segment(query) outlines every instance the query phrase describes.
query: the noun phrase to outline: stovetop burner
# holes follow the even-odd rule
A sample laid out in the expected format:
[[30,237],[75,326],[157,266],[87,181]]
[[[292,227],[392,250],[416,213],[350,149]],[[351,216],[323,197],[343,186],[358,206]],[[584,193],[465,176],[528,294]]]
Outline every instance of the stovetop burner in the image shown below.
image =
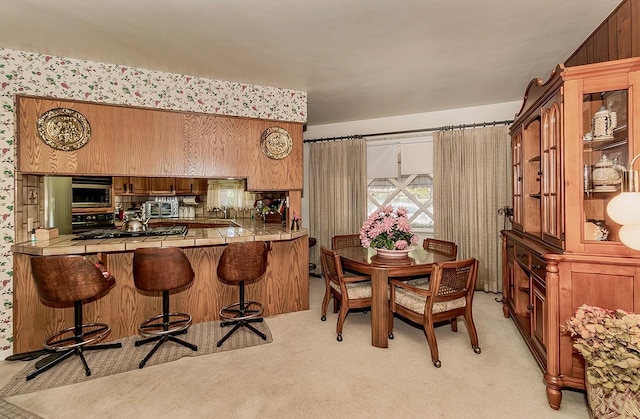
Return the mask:
[[188,228],[187,226],[173,226],[169,227],[161,227],[151,228],[144,231],[134,232],[128,232],[117,229],[96,229],[78,234],[73,240],[99,239],[112,238],[119,238],[136,237],[151,236],[186,235]]

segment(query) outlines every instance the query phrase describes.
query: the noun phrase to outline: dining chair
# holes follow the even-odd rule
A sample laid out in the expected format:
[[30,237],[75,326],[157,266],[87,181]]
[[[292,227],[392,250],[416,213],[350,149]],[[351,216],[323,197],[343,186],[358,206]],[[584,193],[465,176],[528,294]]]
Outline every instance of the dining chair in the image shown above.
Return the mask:
[[371,307],[372,301],[372,292],[370,276],[345,276],[339,255],[321,245],[321,261],[324,273],[326,288],[322,305],[321,320],[326,322],[326,313],[329,302],[333,297],[334,301],[334,312],[339,312],[336,329],[337,337],[337,341],[341,342],[343,339],[342,334],[343,324],[350,309],[367,308]]
[[359,234],[350,234],[346,235],[337,235],[333,236],[332,241],[332,250],[336,250],[347,247],[361,247],[361,244]]
[[457,257],[457,245],[453,242],[435,239],[431,238],[423,239],[423,248],[429,251],[438,253],[450,256],[454,258]]
[[389,316],[389,338],[393,339],[393,333],[394,313],[409,320],[422,325],[430,348],[432,360],[435,367],[440,368],[441,364],[434,327],[435,322],[450,321],[453,332],[457,332],[457,316],[463,316],[471,342],[471,346],[475,353],[482,353],[478,343],[477,333],[472,314],[472,303],[478,268],[478,261],[474,258],[458,261],[442,262],[435,265],[429,283],[414,285],[395,279],[390,280],[389,308],[391,312]]

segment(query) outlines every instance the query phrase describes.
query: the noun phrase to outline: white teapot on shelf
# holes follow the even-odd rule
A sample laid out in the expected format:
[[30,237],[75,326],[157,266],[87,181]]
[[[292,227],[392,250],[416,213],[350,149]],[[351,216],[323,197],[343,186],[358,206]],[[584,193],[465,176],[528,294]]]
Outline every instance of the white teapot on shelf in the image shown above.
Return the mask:
[[608,158],[606,154],[603,153],[599,161],[595,165],[595,167],[592,173],[592,181],[595,191],[616,191],[616,186],[622,182],[622,172],[627,169],[617,163],[617,155],[613,162]]

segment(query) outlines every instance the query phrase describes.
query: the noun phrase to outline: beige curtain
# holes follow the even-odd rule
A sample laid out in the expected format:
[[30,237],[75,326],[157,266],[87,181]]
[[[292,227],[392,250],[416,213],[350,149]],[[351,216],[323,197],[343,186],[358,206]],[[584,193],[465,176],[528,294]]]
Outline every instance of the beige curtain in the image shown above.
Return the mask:
[[366,166],[366,142],[364,138],[353,139],[354,140],[316,142],[309,144],[309,190],[310,217],[309,224],[310,236],[317,238],[317,245],[311,249],[310,262],[315,263],[320,267],[320,245],[331,248],[331,239],[334,235],[357,233],[366,217],[367,191]]
[[500,230],[504,228],[502,216],[497,213],[498,209],[510,205],[509,170],[511,156],[508,126],[482,128],[442,131],[434,133],[434,233],[436,238],[452,241],[458,245],[458,259],[473,257],[479,259],[479,268],[477,289],[494,292],[502,292],[501,249]]

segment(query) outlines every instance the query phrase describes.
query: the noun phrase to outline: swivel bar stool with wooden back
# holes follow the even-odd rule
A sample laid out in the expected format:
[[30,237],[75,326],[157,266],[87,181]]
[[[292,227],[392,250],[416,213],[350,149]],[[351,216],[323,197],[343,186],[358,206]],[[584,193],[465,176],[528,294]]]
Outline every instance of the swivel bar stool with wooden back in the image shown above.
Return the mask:
[[83,353],[85,351],[118,348],[122,347],[121,343],[101,344],[95,344],[105,338],[110,332],[110,326],[103,323],[83,323],[83,303],[91,301],[101,297],[115,284],[115,278],[110,275],[105,276],[95,264],[82,256],[48,256],[32,257],[31,262],[32,274],[39,297],[45,304],[57,307],[74,306],[74,326],[59,331],[48,337],[43,344],[44,349],[54,355],[42,365],[36,364],[36,370],[28,374],[26,379],[30,380],[75,354],[79,357],[84,366],[86,376],[90,376],[91,372]]
[[223,320],[220,327],[234,326],[228,333],[217,342],[217,347],[221,346],[227,339],[241,327],[246,327],[264,340],[267,338],[265,334],[255,328],[251,323],[262,322],[263,305],[255,301],[245,301],[245,283],[259,281],[266,272],[268,261],[268,254],[270,247],[268,242],[255,241],[253,242],[241,242],[231,243],[224,249],[217,268],[217,275],[219,280],[224,283],[239,283],[239,302],[223,307],[220,311],[220,315]]
[[139,368],[143,368],[147,362],[163,343],[170,341],[175,342],[197,352],[197,346],[176,337],[176,335],[185,334],[193,321],[190,314],[179,312],[169,312],[169,301],[170,291],[175,291],[186,287],[191,284],[194,278],[194,272],[188,259],[180,248],[140,248],[135,250],[133,260],[133,273],[135,286],[142,291],[155,292],[162,291],[162,313],[146,320],[139,325],[139,333],[146,338],[135,342],[135,347],[151,342],[157,343],[139,364]]

